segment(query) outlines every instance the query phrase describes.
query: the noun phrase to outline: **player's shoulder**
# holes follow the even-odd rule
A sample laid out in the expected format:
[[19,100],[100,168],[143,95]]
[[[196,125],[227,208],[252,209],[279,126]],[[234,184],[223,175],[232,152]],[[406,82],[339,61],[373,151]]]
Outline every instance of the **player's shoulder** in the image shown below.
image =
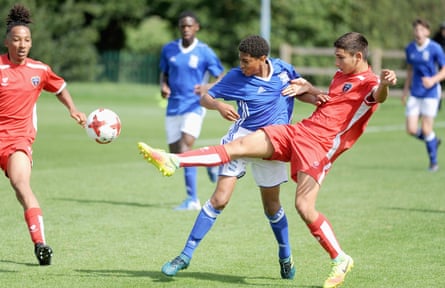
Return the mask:
[[168,42],[162,46],[163,51],[164,50],[167,49],[171,49],[175,47],[179,47],[180,43],[180,39],[176,39],[174,40],[173,40],[169,42]]
[[7,58],[7,54],[3,54],[1,55],[0,56],[0,63],[1,65],[5,65],[9,63],[8,56]]
[[275,69],[280,71],[285,70],[289,70],[287,71],[294,70],[294,66],[292,64],[288,63],[285,61],[279,58],[273,58],[269,57],[268,59],[271,63],[274,68]]
[[27,58],[26,62],[26,66],[32,69],[34,69],[45,70],[45,71],[50,69],[50,66],[42,61],[31,58]]
[[441,51],[443,51],[442,47],[439,43],[432,39],[431,38],[430,43],[431,47],[440,52]]

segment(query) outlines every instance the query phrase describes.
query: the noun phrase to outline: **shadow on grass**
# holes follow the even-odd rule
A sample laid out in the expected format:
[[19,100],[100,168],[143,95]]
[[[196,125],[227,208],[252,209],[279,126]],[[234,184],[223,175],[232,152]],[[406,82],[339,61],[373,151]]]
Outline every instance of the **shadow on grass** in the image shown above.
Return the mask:
[[411,212],[415,212],[430,213],[440,213],[445,214],[445,210],[437,210],[429,209],[413,208],[395,207],[383,207],[384,209],[395,210]]
[[111,205],[128,206],[147,208],[171,208],[176,204],[177,206],[177,203],[160,203],[152,204],[136,202],[131,202],[113,201],[105,200],[99,199],[101,200],[86,199],[64,198],[54,198],[54,200],[64,201],[69,202],[73,202],[85,204],[107,204]]
[[[289,287],[289,281],[274,278],[260,277],[248,277],[228,275],[204,272],[182,272],[174,277],[169,277],[158,271],[147,271],[125,270],[95,270],[81,269],[75,271],[80,273],[87,274],[92,277],[97,276],[111,276],[115,277],[120,275],[122,277],[146,277],[151,278],[153,282],[167,283],[180,282],[181,279],[188,278],[192,278],[198,280],[219,282],[217,283],[235,284],[259,287],[263,286],[270,287],[271,283],[268,281],[274,281],[273,287]],[[298,286],[296,287],[309,288],[321,288],[321,286]],[[255,280],[261,281],[262,280],[270,283],[258,283]],[[249,282],[256,282],[255,284]]]
[[[1,259],[0,262],[5,263],[9,263],[19,265],[27,266],[31,267],[36,266],[41,266],[37,263],[29,263],[13,261],[11,260]],[[0,272],[2,272],[1,269]]]

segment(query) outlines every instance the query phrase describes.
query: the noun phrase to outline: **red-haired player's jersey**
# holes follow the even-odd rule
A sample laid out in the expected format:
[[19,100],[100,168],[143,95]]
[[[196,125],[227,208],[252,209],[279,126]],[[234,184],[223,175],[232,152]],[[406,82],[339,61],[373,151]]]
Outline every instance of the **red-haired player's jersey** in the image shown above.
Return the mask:
[[300,170],[310,175],[320,183],[336,158],[353,145],[363,133],[371,116],[378,106],[372,95],[379,83],[378,76],[369,68],[366,72],[354,74],[345,74],[338,70],[329,87],[330,100],[317,108],[311,116],[294,125],[285,125],[271,126],[263,128],[273,144],[275,152],[271,159],[291,162],[291,176],[297,182],[297,174]]
[[66,84],[64,79],[55,74],[47,64],[28,58],[27,57],[25,64],[21,65],[17,65],[10,62],[7,54],[0,55],[0,139],[5,140],[21,137],[31,138],[34,142],[36,132],[35,121],[35,105],[42,91],[43,90],[54,93],[59,93],[65,88]]

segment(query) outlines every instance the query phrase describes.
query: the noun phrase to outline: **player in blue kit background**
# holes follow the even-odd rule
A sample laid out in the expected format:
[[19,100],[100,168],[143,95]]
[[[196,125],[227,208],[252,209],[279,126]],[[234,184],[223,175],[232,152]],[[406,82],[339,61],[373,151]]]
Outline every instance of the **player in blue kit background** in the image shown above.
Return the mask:
[[[160,78],[161,92],[162,97],[167,99],[166,117],[165,124],[167,140],[170,152],[179,153],[192,149],[195,140],[199,137],[206,111],[200,104],[200,94],[211,86],[208,81],[211,76],[218,80],[222,77],[224,69],[219,59],[208,45],[200,41],[195,37],[200,28],[199,22],[194,12],[186,11],[180,14],[178,22],[181,38],[168,43],[162,48],[160,64],[161,74]],[[175,210],[199,210],[201,206],[197,193],[197,167],[187,167],[184,172],[187,197]],[[217,177],[215,169],[207,168],[211,180],[215,182]]]
[[[238,46],[240,66],[231,70],[201,98],[201,104],[208,109],[218,110],[222,117],[233,122],[228,132],[222,139],[220,143],[224,144],[251,133],[264,126],[275,124],[285,124],[290,123],[294,105],[294,98],[281,95],[281,91],[288,86],[290,80],[301,77],[294,69],[293,66],[278,59],[268,58],[269,46],[266,40],[259,36],[247,36]],[[279,199],[280,184],[288,181],[287,165],[283,162],[249,158],[235,160],[220,167],[217,185],[211,198],[205,203],[196,220],[181,254],[162,266],[162,272],[168,276],[174,276],[180,270],[187,268],[195,250],[203,238],[215,223],[217,217],[227,205],[234,190],[237,180],[245,175],[247,163],[251,163],[252,174],[260,190],[265,214],[269,222],[278,244],[278,253],[281,277],[285,279],[294,279],[295,271],[288,236],[288,225],[286,216]],[[317,104],[318,98],[310,95],[299,96],[302,101]],[[228,101],[237,101],[237,110],[230,104],[215,99],[218,98]]]
[[[429,160],[429,171],[436,172],[439,168],[437,151],[441,141],[434,132],[434,120],[437,115],[441,94],[441,87],[440,82],[445,79],[445,55],[441,46],[437,43],[429,38],[430,34],[430,27],[427,21],[421,19],[417,19],[412,23],[415,40],[409,43],[405,48],[407,67],[407,76],[404,87],[402,101],[406,106],[406,129],[409,134],[420,140],[425,142]],[[417,127],[420,119],[420,128]]]

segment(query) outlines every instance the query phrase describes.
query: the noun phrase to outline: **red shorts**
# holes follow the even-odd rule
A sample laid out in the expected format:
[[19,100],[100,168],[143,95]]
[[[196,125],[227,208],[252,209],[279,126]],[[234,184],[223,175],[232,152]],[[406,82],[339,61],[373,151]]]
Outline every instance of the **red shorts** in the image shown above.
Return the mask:
[[32,140],[27,138],[15,138],[17,139],[5,140],[0,140],[0,164],[1,168],[6,174],[7,170],[8,161],[11,154],[15,153],[17,151],[23,151],[27,155],[32,163]]
[[327,157],[327,152],[325,148],[308,133],[306,132],[300,127],[296,125],[273,125],[261,128],[266,133],[274,148],[274,154],[267,160],[277,160],[286,162],[290,162],[291,174],[292,179],[296,182],[298,182],[298,172],[303,172],[312,176],[320,185],[331,166],[331,162]]

